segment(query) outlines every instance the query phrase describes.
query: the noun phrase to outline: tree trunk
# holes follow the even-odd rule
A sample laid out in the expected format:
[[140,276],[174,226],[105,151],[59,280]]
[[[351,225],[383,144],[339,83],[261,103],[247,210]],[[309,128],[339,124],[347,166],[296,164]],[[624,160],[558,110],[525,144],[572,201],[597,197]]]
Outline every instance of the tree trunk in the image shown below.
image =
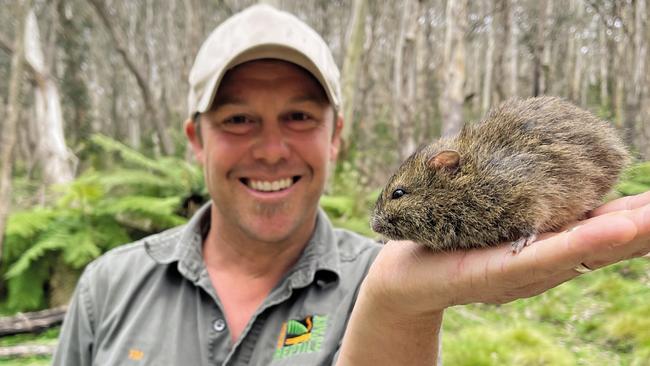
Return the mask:
[[76,159],[66,146],[63,131],[63,120],[60,99],[57,87],[48,73],[42,49],[37,21],[33,11],[30,11],[27,20],[25,38],[25,58],[35,72],[37,83],[35,91],[35,103],[37,128],[34,132],[38,137],[38,154],[42,169],[44,186],[67,183],[74,179],[74,163]]
[[20,313],[14,316],[0,318],[0,337],[10,335],[25,333],[34,333],[39,332],[62,323],[67,309],[67,305],[63,305],[58,307],[40,311],[28,313]]
[[645,87],[646,59],[647,47],[645,34],[647,21],[646,4],[646,0],[636,0],[634,9],[633,58],[632,78],[627,95],[624,127],[628,138],[628,143],[636,145],[638,148],[640,142],[636,140],[641,122],[641,102],[644,97]]
[[8,104],[6,108],[7,113],[7,117],[3,124],[0,151],[0,263],[2,259],[3,247],[3,240],[6,222],[11,204],[11,181],[13,166],[13,152],[16,142],[17,126],[20,115],[21,103],[21,83],[23,75],[24,51],[24,35],[27,10],[31,7],[31,0],[24,1],[16,1],[14,8],[15,10],[14,15],[17,20],[17,25],[11,62],[11,71],[9,83],[9,89]]
[[[640,154],[642,159],[646,160],[650,159],[650,123],[647,121],[650,121],[650,97],[648,87],[650,84],[650,76],[648,70],[645,73],[645,81],[643,82],[644,88],[642,92],[643,96],[643,101],[641,104],[641,111],[642,115],[640,120],[645,122],[641,124],[641,131],[639,145]],[[646,10],[645,29],[645,39],[646,53],[647,51],[647,46],[650,39],[650,23],[646,17],[650,15]],[[646,0],[645,6],[647,9],[647,0]],[[646,59],[646,62],[645,68],[648,68]],[[650,252],[648,256],[650,258]]]
[[110,20],[106,10],[104,4],[101,0],[89,0],[97,15],[106,28],[115,48],[122,58],[130,72],[132,73],[136,80],[142,96],[146,113],[148,117],[153,123],[155,127],[157,135],[164,153],[168,155],[174,154],[174,146],[167,130],[166,122],[161,119],[150,88],[143,73],[136,64],[129,52],[121,34],[117,32]]
[[416,45],[418,23],[417,19],[419,7],[417,0],[408,0],[402,3],[402,11],[398,36],[396,46],[396,52],[393,67],[393,125],[398,141],[400,161],[405,159],[415,150],[415,143],[414,139],[416,120],[415,122],[416,88],[416,72],[417,68]]
[[55,54],[57,50],[58,35],[61,33],[60,28],[60,20],[61,14],[58,13],[59,4],[62,0],[52,0],[48,2],[49,10],[48,26],[45,31],[47,38],[46,42],[44,44],[43,48],[45,56],[45,60],[48,60],[46,67],[46,74],[51,75],[52,71],[57,69],[57,63],[58,59]]
[[547,0],[539,0],[537,4],[538,13],[539,15],[536,22],[536,38],[534,42],[533,59],[533,83],[532,96],[538,96],[544,93],[544,89],[542,57],[544,52],[545,40],[546,23],[547,21],[546,17],[547,13]]
[[418,26],[418,30],[416,38],[416,70],[415,72],[417,76],[416,87],[418,114],[417,135],[421,141],[429,141],[431,135],[430,131],[434,124],[432,123],[435,106],[431,101],[435,99],[435,88],[430,87],[435,77],[430,65],[434,54],[431,49],[429,40],[431,32],[431,26],[429,20],[430,8],[420,2],[420,18],[424,19],[424,22]]
[[607,39],[606,28],[602,23],[599,27],[599,51],[600,55],[599,60],[600,96],[599,94],[601,106],[611,107],[611,103],[609,100],[609,76],[610,54]]
[[484,0],[484,8],[489,17],[487,28],[487,48],[485,56],[485,69],[483,81],[481,111],[481,115],[484,116],[490,107],[492,102],[492,83],[494,64],[494,51],[496,40],[496,33],[494,23],[495,18],[494,16],[495,12],[494,1],[490,0]]
[[552,57],[552,52],[553,40],[551,35],[551,31],[553,27],[554,20],[553,16],[554,0],[545,0],[546,4],[544,16],[546,20],[544,24],[544,28],[545,30],[542,42],[543,46],[542,55],[540,85],[540,94],[552,94],[551,89],[553,80]]
[[343,110],[341,111],[343,116],[344,122],[342,137],[344,143],[342,151],[344,156],[350,143],[350,139],[352,128],[354,122],[354,114],[356,103],[355,91],[357,90],[358,80],[358,76],[360,72],[362,54],[363,56],[365,37],[365,21],[367,9],[367,0],[354,0],[353,7],[353,11],[348,29],[347,36],[348,40],[343,63],[343,68],[341,77]]
[[[569,87],[569,99],[576,103],[580,102],[581,98],[580,94],[582,82],[584,64],[583,66],[584,59],[582,49],[584,42],[582,38],[582,32],[583,28],[580,24],[574,34],[570,34],[571,39],[570,46],[572,49],[571,55],[575,57],[573,64],[572,75],[570,75],[571,79]],[[571,5],[572,9],[577,11],[577,19],[582,20],[584,13],[584,6],[577,3],[577,0],[572,0]]]
[[518,59],[518,47],[519,29],[517,19],[516,11],[518,0],[505,0],[508,4],[507,9],[507,61],[506,75],[508,82],[508,96],[511,97],[518,96],[518,74],[519,70]]
[[[614,95],[614,104],[613,108],[617,127],[622,128],[624,123],[625,113],[624,114],[625,96],[625,79],[622,77],[615,78]],[[617,41],[615,47],[616,56],[615,69],[619,72],[624,73],[624,67],[625,63],[624,58],[626,54],[624,45],[622,41]],[[624,133],[624,138],[627,144],[629,142],[629,138],[628,134]]]
[[446,28],[445,45],[443,56],[444,58],[442,69],[444,70],[442,93],[439,102],[442,118],[442,136],[451,136],[457,134],[461,130],[463,123],[463,112],[465,73],[465,41],[464,36],[467,29],[467,16],[468,0],[460,0],[458,1],[448,1],[446,11],[446,18],[447,24]]
[[185,36],[186,42],[186,46],[183,52],[183,59],[184,63],[183,74],[183,80],[187,80],[192,64],[201,44],[201,38],[204,34],[203,26],[203,22],[200,15],[202,10],[202,3],[196,0],[183,0],[183,2],[185,13],[185,27],[186,31]]

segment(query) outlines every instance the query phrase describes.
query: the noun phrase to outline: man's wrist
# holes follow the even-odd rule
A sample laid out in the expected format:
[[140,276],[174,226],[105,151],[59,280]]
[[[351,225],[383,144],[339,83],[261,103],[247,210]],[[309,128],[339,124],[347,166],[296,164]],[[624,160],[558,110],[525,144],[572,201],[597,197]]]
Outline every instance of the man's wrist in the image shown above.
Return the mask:
[[391,322],[391,326],[413,329],[414,328],[431,329],[431,326],[436,326],[440,323],[444,311],[444,307],[428,303],[423,299],[406,300],[396,298],[403,296],[398,292],[392,293],[383,286],[374,287],[371,281],[363,281],[361,288],[358,301],[363,301],[369,310],[373,312],[379,318],[388,322]]
[[361,290],[350,319],[337,365],[374,366],[404,364],[433,365],[437,363],[439,347],[439,338],[443,315],[443,310],[415,313],[409,310],[405,311],[393,305],[400,302],[383,301],[387,299],[373,293],[367,284],[363,284]]

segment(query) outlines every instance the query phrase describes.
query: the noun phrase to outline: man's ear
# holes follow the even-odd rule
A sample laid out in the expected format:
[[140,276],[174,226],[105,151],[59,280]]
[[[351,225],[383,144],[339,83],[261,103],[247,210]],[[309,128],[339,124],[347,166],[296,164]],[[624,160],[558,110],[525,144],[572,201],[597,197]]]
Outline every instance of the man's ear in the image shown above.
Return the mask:
[[343,122],[344,124],[343,117],[339,114],[334,122],[334,127],[332,141],[330,149],[330,160],[335,161],[338,155],[341,144],[341,135],[343,128]]
[[184,131],[194,154],[195,158],[199,164],[203,164],[203,144],[201,139],[201,135],[198,124],[200,123],[200,120],[195,121],[189,117],[184,123]]

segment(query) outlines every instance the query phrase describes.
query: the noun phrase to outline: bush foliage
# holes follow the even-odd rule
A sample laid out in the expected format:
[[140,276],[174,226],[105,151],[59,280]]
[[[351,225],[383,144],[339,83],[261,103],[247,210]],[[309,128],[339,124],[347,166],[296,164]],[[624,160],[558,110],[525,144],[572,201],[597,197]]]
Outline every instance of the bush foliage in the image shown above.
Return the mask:
[[91,140],[102,156],[102,164],[112,164],[100,172],[90,168],[69,185],[58,187],[59,199],[52,205],[13,213],[8,219],[5,240],[2,272],[6,281],[6,308],[10,310],[34,310],[48,305],[47,294],[52,274],[62,265],[78,272],[92,260],[113,247],[138,239],[142,236],[184,223],[186,219],[180,215],[180,208],[184,198],[192,193],[203,194],[203,181],[200,169],[178,158],[152,159],[118,142],[97,134]]

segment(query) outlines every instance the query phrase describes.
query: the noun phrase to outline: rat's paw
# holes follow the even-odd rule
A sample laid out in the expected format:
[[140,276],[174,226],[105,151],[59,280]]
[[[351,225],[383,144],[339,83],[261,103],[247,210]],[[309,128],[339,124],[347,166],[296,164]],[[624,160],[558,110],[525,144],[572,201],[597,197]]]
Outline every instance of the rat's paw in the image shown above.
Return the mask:
[[523,237],[513,242],[512,243],[512,251],[515,255],[516,254],[520,253],[523,249],[524,248],[532,244],[537,238],[537,234],[533,234],[527,237]]

